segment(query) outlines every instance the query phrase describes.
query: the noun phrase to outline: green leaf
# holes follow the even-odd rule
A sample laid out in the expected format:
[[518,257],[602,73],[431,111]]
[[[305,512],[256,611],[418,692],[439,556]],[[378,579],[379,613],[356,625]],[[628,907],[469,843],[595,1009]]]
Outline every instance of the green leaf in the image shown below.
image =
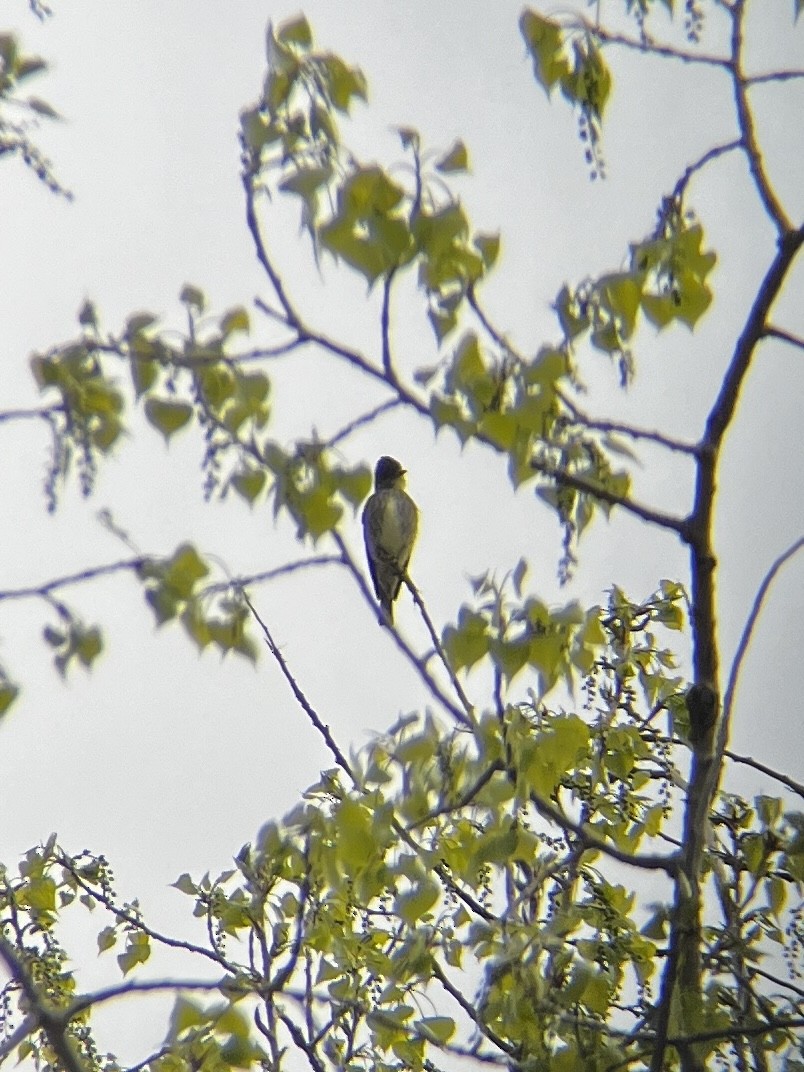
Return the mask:
[[146,400],[144,407],[146,418],[164,437],[166,442],[179,430],[191,420],[193,409],[188,403],[170,401],[151,397]]
[[456,1022],[449,1017],[435,1016],[423,1018],[415,1022],[414,1027],[417,1032],[429,1041],[437,1045],[442,1046],[448,1042],[456,1030]]
[[189,874],[185,872],[170,886],[189,896],[196,896],[199,889]]
[[426,877],[410,889],[396,896],[394,903],[394,911],[410,926],[415,926],[418,921],[429,912],[432,907],[437,903],[440,893],[440,884],[434,879]]
[[100,931],[97,938],[98,952],[101,953],[111,948],[116,944],[117,938],[117,933],[115,928],[110,926],[105,928]]
[[442,642],[450,663],[456,672],[472,666],[489,653],[490,639],[487,622],[483,616],[463,607],[459,613],[458,628],[449,626],[444,629],[442,636]]
[[487,270],[491,268],[496,262],[498,258],[500,247],[500,237],[499,233],[493,234],[478,233],[473,236],[473,244],[479,251],[484,264]]
[[372,834],[372,825],[371,816],[367,809],[351,798],[347,798],[341,804],[335,816],[336,842],[338,856],[344,866],[344,873],[364,868],[375,854],[376,848]]
[[206,297],[201,289],[189,284],[185,284],[182,289],[179,296],[181,302],[189,307],[193,308],[199,313],[203,313],[206,307]]
[[159,626],[175,617],[178,612],[178,601],[175,595],[162,587],[150,589],[145,593],[146,600],[154,611]]
[[469,168],[467,148],[462,140],[456,140],[452,147],[436,162],[435,166],[438,171],[444,173],[465,172]]
[[676,315],[676,306],[670,295],[658,295],[646,293],[641,296],[642,308],[649,320],[657,326],[660,330],[668,325]]
[[181,599],[188,599],[192,595],[197,582],[207,576],[209,572],[209,568],[192,544],[182,544],[167,561],[163,584]]
[[220,326],[222,336],[226,338],[233,333],[238,331],[248,333],[250,330],[250,320],[248,312],[244,307],[240,306],[228,311],[221,319]]
[[529,52],[533,60],[535,76],[547,92],[569,73],[569,66],[564,50],[562,30],[558,23],[529,9],[525,9],[520,17],[519,26]]
[[54,120],[61,120],[62,116],[49,104],[45,101],[36,97],[29,97],[25,103],[33,111],[40,116]]
[[134,969],[138,964],[144,963],[149,959],[151,952],[149,936],[139,931],[129,935],[126,950],[116,958],[121,971],[124,976]]
[[43,876],[33,880],[23,887],[22,894],[23,900],[32,910],[50,912],[55,911],[56,905],[56,882],[48,876]]
[[366,100],[367,96],[367,86],[365,77],[359,68],[349,66],[335,54],[327,53],[319,58],[319,67],[326,81],[329,95],[333,106],[340,112],[348,112],[354,97]]
[[231,482],[237,493],[251,505],[265,486],[267,478],[265,470],[251,469],[243,469],[232,477]]
[[91,628],[81,632],[77,638],[75,645],[75,651],[83,665],[89,668],[101,652],[103,647],[100,629],[96,627]]
[[303,50],[308,50],[312,45],[312,34],[308,20],[301,14],[279,24],[276,34],[277,41],[287,45],[297,45]]
[[19,693],[19,688],[8,681],[0,680],[0,717],[4,716],[16,699]]
[[144,331],[157,322],[157,317],[151,313],[147,312],[133,314],[127,319],[125,333],[126,337],[130,339],[134,336]]

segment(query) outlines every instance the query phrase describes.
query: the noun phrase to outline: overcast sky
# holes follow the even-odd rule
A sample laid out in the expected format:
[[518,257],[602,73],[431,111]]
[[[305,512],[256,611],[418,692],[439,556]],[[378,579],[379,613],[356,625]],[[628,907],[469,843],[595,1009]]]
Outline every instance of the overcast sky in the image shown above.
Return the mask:
[[[90,297],[110,331],[138,310],[150,310],[177,327],[183,322],[177,295],[185,281],[204,288],[215,313],[269,293],[245,226],[236,137],[239,111],[258,96],[265,70],[265,26],[297,11],[247,0],[54,1],[55,16],[40,27],[21,0],[5,2],[1,19],[52,66],[33,89],[66,117],[35,134],[75,202],[53,197],[17,161],[0,160],[1,336],[0,411],[38,403],[28,356],[75,334],[77,309]],[[114,862],[121,897],[139,896],[163,930],[184,928],[188,902],[166,886],[181,872],[219,871],[268,816],[280,816],[331,759],[299,712],[267,653],[256,665],[196,652],[175,625],[157,632],[134,579],[122,576],[64,593],[73,608],[103,627],[107,650],[90,675],[74,669],[62,684],[41,641],[42,626],[55,621],[44,605],[0,606],[0,659],[24,691],[0,730],[0,858],[7,863],[55,829],[68,851],[90,847]],[[393,126],[417,126],[426,145],[445,150],[458,136],[469,146],[473,174],[455,183],[477,229],[502,232],[502,261],[483,293],[494,318],[527,353],[559,337],[549,305],[562,284],[623,265],[629,244],[650,231],[658,205],[690,160],[736,133],[728,83],[717,74],[612,51],[616,86],[605,131],[606,181],[590,183],[571,111],[536,86],[517,27],[519,1],[315,0],[304,7],[320,44],[361,65],[369,82],[369,104],[343,132],[364,159],[389,163],[402,155]],[[0,590],[30,584],[128,555],[95,518],[105,508],[146,553],[168,553],[187,538],[239,576],[276,566],[300,553],[287,521],[275,527],[266,503],[202,502],[201,437],[190,431],[166,446],[136,418],[128,437],[101,467],[95,495],[86,502],[71,484],[54,516],[47,515],[41,486],[49,452],[45,427],[20,422],[0,424]],[[549,601],[601,602],[613,581],[639,599],[666,576],[687,581],[686,555],[679,542],[616,513],[585,539],[576,581],[562,593],[555,577],[561,537],[554,519],[528,489],[513,494],[501,459],[434,434],[419,417],[398,413],[346,440],[341,449],[349,465],[391,452],[405,463],[423,523],[412,571],[439,627],[470,597],[467,578],[493,566],[501,574],[526,555],[534,592]],[[725,157],[692,186],[692,201],[719,256],[713,309],[693,335],[682,328],[639,337],[636,383],[625,397],[606,358],[584,365],[590,411],[696,439],[759,280],[773,254],[773,232],[759,209],[742,159]],[[804,531],[801,352],[774,342],[761,347],[728,439],[720,478],[717,528],[723,656],[727,667],[754,594],[771,561]],[[259,588],[256,599],[293,670],[345,750],[426,701],[421,687],[343,572],[321,572]],[[804,556],[790,565],[773,590],[743,680],[731,746],[801,778],[799,661]],[[272,251],[308,322],[376,355],[377,303],[361,281],[329,264],[319,278],[293,208],[272,221]],[[271,367],[276,415],[268,433],[285,444],[316,429],[325,438],[383,395],[349,372],[308,353]],[[794,220],[804,210],[804,86],[799,82],[756,91],[758,127],[773,182]],[[801,65],[803,30],[791,28],[792,0],[763,0],[750,27],[750,60],[756,70]],[[667,511],[690,507],[690,469],[648,450],[635,476],[635,495]],[[405,371],[433,362],[436,350],[421,317],[399,303],[395,337]],[[773,319],[801,335],[804,274],[800,266]],[[422,627],[404,593],[397,616],[403,630],[424,647]],[[270,339],[270,327],[254,312],[251,345]],[[712,16],[706,45],[720,52],[718,19]],[[362,543],[357,519],[347,534],[356,553]],[[775,785],[740,782],[746,792]]]

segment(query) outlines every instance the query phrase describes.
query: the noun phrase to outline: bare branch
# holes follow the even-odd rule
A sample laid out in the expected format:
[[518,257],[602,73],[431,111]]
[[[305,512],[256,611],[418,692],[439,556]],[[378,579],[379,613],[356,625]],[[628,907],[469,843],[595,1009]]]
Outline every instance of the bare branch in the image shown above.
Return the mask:
[[241,589],[244,600],[261,629],[266,643],[295,697],[315,728],[323,738],[337,765],[341,767],[349,777],[353,784],[358,785],[355,773],[336,743],[328,727],[323,722],[299,686],[282,654],[279,650],[266,624],[254,607],[245,589]]
[[396,383],[396,376],[393,366],[391,347],[390,314],[390,304],[391,292],[395,271],[391,270],[385,278],[383,285],[383,296],[381,314],[381,329],[382,363],[385,376],[389,383]]
[[792,225],[767,176],[755,132],[753,117],[748,98],[746,77],[742,69],[744,0],[737,0],[732,11],[732,31],[731,48],[732,62],[728,65],[732,75],[733,89],[739,127],[750,170],[758,193],[768,215],[775,224],[780,235],[792,231]]
[[287,295],[283,283],[268,254],[262,235],[256,212],[254,183],[256,177],[249,171],[245,171],[243,177],[243,183],[246,200],[246,215],[247,225],[253,239],[258,260],[267,274],[284,314],[284,319],[288,326],[297,331],[300,336],[303,334],[302,323]]
[[420,593],[406,573],[404,579],[406,585],[410,591],[415,603],[418,608],[428,630],[436,652],[448,675],[458,697],[463,705],[468,717],[467,725],[474,721],[474,705],[470,702],[451,665],[436,632],[432,621],[421,598]]
[[331,447],[346,438],[360,428],[370,424],[380,416],[402,405],[402,401],[398,398],[392,398],[376,407],[352,421],[327,439],[327,444]]
[[698,451],[698,445],[673,438],[656,431],[641,429],[627,424],[606,420],[592,418],[583,411],[570,399],[560,389],[556,388],[556,393],[562,402],[570,411],[574,419],[588,428],[599,431],[625,435],[635,439],[641,439],[653,442],[672,451],[696,455]]
[[781,82],[798,79],[804,79],[804,71],[792,69],[794,70],[781,70],[758,74],[744,77],[744,81],[746,85],[753,85],[772,82]]
[[773,563],[761,582],[742,632],[730,673],[724,697],[723,708],[723,719],[730,720],[741,668],[752,638],[754,629],[771,585],[781,568],[797,553],[804,547],[804,536],[802,536],[783,552]]
[[765,774],[784,785],[798,795],[804,798],[804,784],[798,782],[783,773],[776,771],[751,757],[737,754],[726,748],[723,754],[734,762],[743,764],[751,767]]
[[798,336],[783,329],[777,328],[773,326],[767,326],[764,330],[765,337],[773,337],[789,343],[797,347],[804,349],[804,338]]
[[713,160],[727,153],[741,148],[743,144],[742,139],[736,139],[730,142],[711,148],[693,163],[687,167],[677,182],[672,193],[673,198],[681,200],[686,192],[686,188],[694,174],[701,170]]
[[598,485],[552,466],[534,460],[531,464],[534,469],[553,479],[560,485],[569,487],[607,503],[618,506],[647,522],[675,532],[686,542],[688,541],[688,521],[653,509],[626,497],[607,490]]
[[137,993],[145,993],[187,991],[201,991],[205,992],[220,991],[222,980],[146,980],[144,981],[130,981],[79,996],[71,1003],[65,1014],[65,1020],[69,1021],[89,1009],[106,1002]]
[[602,43],[622,47],[645,54],[678,61],[694,65],[711,66],[730,70],[730,58],[678,48],[642,37],[634,37],[609,31],[582,18],[577,20],[585,30]]
[[60,403],[56,403],[46,407],[4,411],[0,411],[0,423],[9,422],[16,420],[39,419],[50,421],[55,414],[64,412],[64,406]]
[[37,597],[45,598],[55,591],[101,577],[121,572],[136,572],[147,560],[147,556],[141,556],[134,558],[103,566],[91,567],[82,571],[46,582],[40,585],[0,591],[0,602]]
[[514,1056],[515,1048],[511,1043],[506,1041],[496,1034],[483,1020],[477,1007],[466,999],[462,991],[447,978],[437,961],[433,959],[431,963],[433,975],[447,992],[458,1004],[464,1012],[476,1026],[479,1032],[502,1051],[510,1056]]

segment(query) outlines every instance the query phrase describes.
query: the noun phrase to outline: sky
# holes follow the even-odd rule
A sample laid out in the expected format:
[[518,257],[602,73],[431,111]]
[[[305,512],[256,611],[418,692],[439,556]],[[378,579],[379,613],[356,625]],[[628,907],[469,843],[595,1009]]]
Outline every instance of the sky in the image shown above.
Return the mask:
[[[0,412],[39,403],[28,357],[76,333],[79,306],[91,298],[110,331],[141,309],[181,326],[180,289],[187,281],[203,288],[215,312],[270,294],[247,233],[238,167],[238,113],[258,96],[264,75],[266,23],[295,15],[297,7],[231,0],[54,1],[54,16],[41,26],[21,0],[5,0],[0,20],[51,65],[34,90],[65,117],[34,135],[75,201],[54,197],[16,161],[0,160],[1,347]],[[68,851],[90,847],[114,862],[121,896],[138,897],[164,930],[188,928],[185,898],[166,887],[182,872],[221,871],[267,817],[280,817],[332,759],[301,715],[267,652],[256,665],[196,652],[175,625],[157,631],[134,579],[124,575],[66,592],[72,607],[103,628],[107,650],[89,675],[79,669],[60,681],[40,636],[54,616],[44,604],[0,604],[0,659],[24,691],[0,729],[0,858],[9,863],[55,829]],[[313,0],[304,7],[319,44],[362,66],[370,95],[343,133],[364,159],[389,162],[401,156],[395,126],[415,126],[434,150],[465,140],[473,168],[455,184],[477,230],[502,231],[502,260],[482,293],[493,318],[526,353],[559,337],[550,305],[562,284],[622,266],[629,244],[650,232],[660,198],[700,152],[735,135],[727,83],[711,73],[618,51],[604,146],[608,178],[590,182],[571,112],[536,86],[517,27],[520,3],[434,0]],[[548,602],[601,603],[612,581],[640,599],[663,577],[688,579],[681,543],[616,512],[581,544],[581,563],[571,587],[559,589],[559,526],[529,489],[512,492],[501,459],[434,433],[418,416],[398,412],[347,439],[340,448],[350,466],[389,453],[404,461],[423,522],[412,571],[436,623],[446,624],[470,595],[468,579],[492,567],[501,575],[526,555],[533,591]],[[54,515],[46,513],[42,484],[49,452],[45,429],[31,422],[0,423],[0,591],[126,557],[129,553],[96,519],[105,508],[145,553],[168,553],[188,538],[238,576],[268,569],[302,553],[286,520],[275,526],[270,506],[203,500],[199,436],[179,434],[168,447],[137,418],[125,441],[103,465],[91,500],[68,486]],[[693,184],[692,201],[718,254],[713,310],[692,335],[684,329],[639,336],[636,381],[624,396],[606,358],[585,364],[588,411],[696,439],[755,289],[773,254],[773,239],[740,159],[726,156]],[[772,561],[804,531],[801,422],[804,375],[800,352],[773,341],[761,348],[727,440],[718,489],[719,614],[724,664],[728,666],[757,587]],[[320,571],[259,588],[256,599],[293,670],[343,749],[357,746],[427,700],[420,684],[343,572]],[[745,667],[731,746],[802,779],[797,681],[804,556],[787,566],[773,590]],[[293,211],[274,206],[269,240],[285,280],[308,320],[331,335],[376,354],[378,302],[361,281],[327,263],[319,274]],[[324,439],[384,396],[348,371],[307,352],[270,367],[275,407],[269,434],[285,444],[316,429]],[[803,84],[756,90],[757,125],[773,182],[793,218],[802,218]],[[801,65],[803,25],[793,31],[790,0],[753,2],[748,57],[755,70]],[[634,475],[634,495],[665,510],[685,510],[691,501],[688,465],[648,449]],[[394,337],[406,371],[434,362],[435,346],[422,317],[400,301]],[[800,264],[773,319],[802,335]],[[417,645],[427,641],[404,593],[397,620]],[[272,328],[254,311],[251,346],[270,341]],[[735,784],[747,794],[776,787],[739,772]],[[722,25],[713,14],[704,46],[716,52]],[[346,532],[352,551],[362,554],[358,517]],[[87,985],[107,969],[89,958]]]

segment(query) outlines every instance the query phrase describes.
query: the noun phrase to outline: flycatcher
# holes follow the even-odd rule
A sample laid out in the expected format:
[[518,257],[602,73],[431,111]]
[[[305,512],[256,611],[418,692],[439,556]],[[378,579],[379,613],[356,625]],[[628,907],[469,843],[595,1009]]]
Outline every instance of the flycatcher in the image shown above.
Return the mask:
[[369,568],[382,613],[379,620],[381,625],[393,623],[393,603],[397,596],[409,562],[418,527],[418,509],[404,489],[406,471],[396,459],[383,455],[375,466],[375,489],[365,505],[362,517]]

